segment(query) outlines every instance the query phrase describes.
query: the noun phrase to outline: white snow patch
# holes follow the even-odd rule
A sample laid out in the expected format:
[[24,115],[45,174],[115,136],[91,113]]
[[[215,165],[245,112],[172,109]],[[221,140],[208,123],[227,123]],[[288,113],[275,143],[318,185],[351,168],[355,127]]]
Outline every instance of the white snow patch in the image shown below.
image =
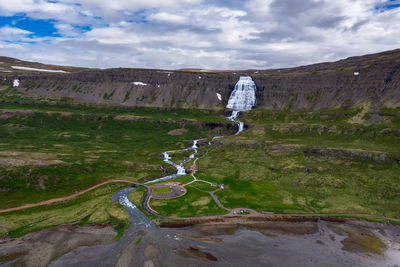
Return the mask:
[[147,83],[139,82],[133,82],[134,85],[143,86],[147,86],[148,84]]
[[254,74],[258,74],[259,72],[260,71],[255,71]]
[[157,85],[158,88],[160,88],[160,85]]
[[20,85],[20,81],[17,79],[16,78],[13,82],[13,87],[18,87]]
[[359,72],[354,72],[354,75],[357,76],[359,75]]
[[172,74],[168,73],[168,77],[170,77],[170,75]]
[[203,77],[199,76],[198,75],[198,79],[201,79]]
[[61,70],[54,70],[44,69],[34,68],[19,66],[10,66],[14,69],[20,70],[35,71],[44,72],[61,73],[68,73],[68,72]]
[[216,92],[217,98],[221,101],[222,101],[222,97],[221,94],[217,93]]

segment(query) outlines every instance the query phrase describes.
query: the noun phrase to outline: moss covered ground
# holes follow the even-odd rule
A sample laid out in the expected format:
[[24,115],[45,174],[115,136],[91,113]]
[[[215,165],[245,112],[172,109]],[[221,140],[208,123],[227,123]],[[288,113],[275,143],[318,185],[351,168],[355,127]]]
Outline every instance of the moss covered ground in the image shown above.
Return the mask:
[[[396,224],[400,221],[400,150],[400,137],[399,110],[384,109],[380,112],[381,123],[370,124],[366,121],[354,124],[354,119],[363,110],[323,110],[316,112],[267,111],[255,109],[244,114],[240,118],[248,127],[240,136],[230,136],[217,140],[213,146],[199,147],[196,178],[219,184],[223,184],[226,188],[215,193],[223,205],[228,208],[249,208],[262,212],[297,214],[326,214],[338,216],[355,217],[382,222],[392,218]],[[186,216],[192,208],[184,204],[186,199],[156,203],[155,209],[164,215],[171,214],[178,216]],[[308,148],[333,148],[345,151],[356,151],[356,156],[346,153],[341,156],[307,153]],[[385,154],[387,160],[381,161],[356,157],[359,150],[370,153],[380,152]],[[212,191],[211,187],[197,182],[187,186],[191,190],[197,188],[206,191]]]
[[153,193],[158,194],[167,194],[172,192],[172,189],[171,188],[167,188],[161,187],[163,188],[153,188],[152,191]]
[[[389,218],[400,219],[399,201],[400,197],[400,121],[399,110],[382,109],[381,122],[377,124],[357,123],[351,120],[360,110],[333,110],[314,112],[263,111],[256,108],[240,117],[248,127],[241,135],[216,140],[213,146],[203,146],[199,148],[196,178],[223,185],[224,189],[214,193],[226,208],[250,208],[258,211],[297,214],[330,214],[359,217],[383,221]],[[52,104],[5,103],[0,107],[1,111],[30,111],[28,115],[18,112],[11,116],[2,114],[0,120],[0,210],[72,194],[106,180],[115,179],[125,179],[137,182],[143,182],[166,175],[163,171],[174,172],[173,168],[162,161],[161,152],[190,146],[193,139],[210,137],[214,134],[198,123],[182,124],[182,120],[196,122],[224,121],[223,113],[211,111],[168,109],[100,107],[60,103]],[[28,232],[64,223],[98,223],[110,221],[121,230],[128,217],[124,210],[111,202],[111,194],[127,184],[109,184],[66,202],[15,212],[0,214],[0,229],[3,235],[20,236]],[[188,193],[179,198],[167,200],[151,200],[152,207],[163,216],[188,217],[223,214],[227,212],[219,208],[209,194],[215,187],[199,181],[187,186]],[[305,153],[307,148],[323,148],[354,149],[386,153],[387,160],[380,162],[354,157],[338,157]],[[144,193],[145,187],[140,187],[129,196],[138,207]],[[180,135],[169,135],[169,131],[183,127],[189,131]],[[194,179],[188,175],[173,180],[187,183]],[[134,116],[141,119],[136,121],[115,118]],[[176,153],[174,161],[188,156],[184,153]]]
[[26,234],[30,232],[36,231],[50,227],[68,223],[88,224],[111,223],[120,233],[128,223],[129,219],[127,214],[122,206],[114,204],[111,199],[112,194],[119,190],[127,187],[126,183],[116,183],[102,186],[94,190],[70,200],[49,205],[31,208],[23,210],[0,214],[0,226],[2,231],[2,235],[7,235],[13,237],[18,237]]
[[[81,106],[37,104],[3,103],[0,109],[0,210],[70,195],[104,181],[114,179],[124,179],[139,183],[164,176],[163,171],[175,172],[173,168],[162,161],[161,152],[191,145],[193,139],[211,135],[203,124],[182,123],[182,119],[202,122],[211,118],[224,116],[211,111],[167,110],[140,108],[127,110],[111,107],[89,107]],[[85,219],[89,223],[97,223],[112,220],[106,211],[93,215],[88,206],[97,209],[94,205],[110,199],[112,194],[110,191],[107,195],[98,196],[92,193],[85,194],[85,197],[75,198],[86,208],[77,213],[78,209],[60,209],[64,216],[58,217],[51,213],[40,213],[47,208],[32,208],[17,212],[0,214],[0,229],[3,234],[18,236],[28,232],[59,224],[79,221]],[[124,116],[128,115],[146,118],[139,121],[132,121],[113,119],[117,116]],[[184,127],[188,131],[180,135],[171,135],[167,132]],[[63,207],[63,204],[54,205],[54,210]],[[37,217],[41,219],[26,219]],[[160,123],[160,120],[169,121]]]
[[193,187],[187,187],[187,193],[183,196],[179,198],[169,199],[167,200],[151,199],[150,203],[153,208],[162,215],[166,216],[175,217],[196,217],[201,216],[223,214],[227,211],[220,209],[208,193],[197,189]]
[[[400,219],[399,201],[400,193],[400,165],[398,161],[400,153],[400,129],[397,124],[398,116],[396,111],[385,111],[396,116],[384,116],[381,124],[370,125],[349,123],[349,119],[358,111],[326,111],[312,115],[307,113],[287,114],[280,112],[263,112],[255,110],[241,117],[250,127],[239,136],[229,137],[213,146],[201,149],[206,156],[198,160],[198,176],[205,180],[225,185],[227,188],[216,193],[223,205],[229,208],[246,207],[261,211],[282,213],[329,214],[341,214],[366,215],[383,219],[387,217]],[[389,158],[387,162],[378,162],[351,157],[336,157],[312,154],[303,152],[309,147],[351,149],[359,149],[386,153]],[[279,145],[298,145],[298,149],[279,149]],[[278,149],[272,150],[272,147],[278,145]]]

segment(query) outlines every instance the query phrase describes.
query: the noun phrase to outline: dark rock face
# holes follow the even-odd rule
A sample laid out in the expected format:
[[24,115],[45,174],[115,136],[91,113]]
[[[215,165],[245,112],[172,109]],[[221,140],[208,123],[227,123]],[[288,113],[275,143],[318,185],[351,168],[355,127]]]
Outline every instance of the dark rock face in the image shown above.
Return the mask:
[[307,148],[304,152],[307,154],[313,154],[319,156],[335,157],[346,158],[354,159],[369,160],[379,163],[384,163],[393,161],[387,155],[387,154],[382,152],[370,151],[355,149],[328,148]]
[[[12,83],[13,79],[17,78],[21,80],[21,85],[18,90],[34,97],[69,98],[80,102],[117,104],[131,106],[173,107],[212,109],[220,109],[225,107],[230,94],[240,76],[251,76],[256,84],[257,88],[257,106],[264,109],[276,110],[289,109],[294,111],[305,110],[317,110],[327,108],[351,108],[363,103],[370,103],[372,110],[378,112],[381,107],[400,108],[400,49],[383,53],[351,58],[331,63],[324,63],[288,69],[252,71],[224,71],[206,72],[189,70],[173,71],[137,69],[111,69],[101,70],[75,69],[69,73],[63,74],[14,71],[13,75],[7,74],[6,81],[2,81],[4,86]],[[222,95],[222,102],[218,99],[216,92]]]

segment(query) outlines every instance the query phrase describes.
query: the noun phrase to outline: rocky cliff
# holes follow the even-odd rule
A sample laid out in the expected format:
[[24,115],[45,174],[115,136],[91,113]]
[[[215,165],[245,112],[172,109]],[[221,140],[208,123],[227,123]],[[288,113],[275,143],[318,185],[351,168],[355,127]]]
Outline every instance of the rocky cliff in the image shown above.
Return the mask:
[[[41,97],[58,99],[62,98],[80,102],[117,104],[131,106],[177,107],[191,108],[216,109],[224,108],[231,92],[239,77],[246,75],[251,76],[257,85],[257,107],[264,109],[277,110],[289,109],[293,111],[344,108],[350,108],[366,104],[372,112],[384,107],[395,108],[400,106],[400,49],[382,53],[350,58],[330,63],[323,63],[300,67],[284,69],[264,70],[229,71],[185,70],[177,70],[173,71],[146,69],[88,69],[59,66],[51,66],[8,58],[0,57],[1,88],[10,90],[14,79],[20,79],[20,86],[15,88],[19,92],[35,98]],[[15,69],[15,65],[22,66],[27,66],[34,69]],[[59,70],[64,72],[46,72],[45,69]],[[217,93],[222,96],[222,100],[218,100]]]

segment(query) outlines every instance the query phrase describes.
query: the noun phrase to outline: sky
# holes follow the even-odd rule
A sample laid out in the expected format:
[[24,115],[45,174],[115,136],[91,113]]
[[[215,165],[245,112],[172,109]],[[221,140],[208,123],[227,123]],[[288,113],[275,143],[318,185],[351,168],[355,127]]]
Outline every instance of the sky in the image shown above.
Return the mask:
[[264,69],[290,67],[337,60],[348,57],[378,52],[400,48],[400,0],[137,0],[0,0],[0,56],[8,56],[25,60],[53,64],[100,68],[121,67],[173,69],[188,68],[219,69]]

